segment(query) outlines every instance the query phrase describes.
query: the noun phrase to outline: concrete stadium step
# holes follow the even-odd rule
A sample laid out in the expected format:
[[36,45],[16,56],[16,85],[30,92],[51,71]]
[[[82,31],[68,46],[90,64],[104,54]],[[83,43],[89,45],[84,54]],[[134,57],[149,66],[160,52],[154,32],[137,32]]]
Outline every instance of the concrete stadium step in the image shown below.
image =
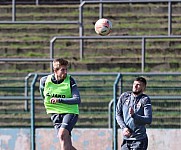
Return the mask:
[[[121,68],[128,69],[133,68],[137,70],[138,71],[140,70],[141,72],[141,62],[119,62],[111,62],[103,63],[99,62],[95,63],[86,63],[76,62],[78,63],[73,62],[70,66],[69,69],[77,70],[88,71],[96,71],[102,69],[109,68],[114,69],[118,69],[118,67],[120,72],[121,70]],[[6,70],[7,69],[11,68],[11,70],[16,70],[17,74],[19,71],[21,74],[22,68],[25,72],[27,70],[26,74],[27,73],[34,72],[48,72],[50,69],[50,63],[48,62],[37,62],[39,63],[33,62],[23,62],[19,63],[15,62],[17,63],[0,63],[0,67],[2,68],[6,66]],[[160,68],[162,68],[166,71],[168,71],[171,69],[175,69],[180,68],[181,64],[178,62],[147,62],[146,65],[146,67],[151,68],[151,70],[158,70],[159,72]],[[3,73],[4,71],[4,69],[0,71]]]
[[180,121],[180,117],[165,117],[162,116],[158,117],[153,117],[153,120],[151,125],[150,126],[150,127],[159,128],[171,128],[169,127],[176,128],[180,128],[181,126],[179,122],[180,122],[179,119]]
[[[1,118],[0,123],[1,127],[6,126],[7,126],[7,123],[9,127],[18,126],[30,126],[31,120],[31,116],[30,112],[28,113],[24,113],[2,114],[0,113]],[[100,112],[93,112],[96,114],[89,113],[85,114],[85,111],[83,114],[79,116],[79,119],[77,125],[80,126],[84,127],[88,126],[101,127],[99,126],[106,127],[108,126],[108,115],[107,113],[103,114],[100,114]],[[38,126],[47,126],[51,127],[52,125],[52,123],[50,119],[50,115],[48,115],[44,112],[42,113],[35,114],[35,125]]]
[[[159,4],[159,8],[157,4],[150,5],[146,4],[150,7],[145,7],[145,4],[140,4],[132,5],[123,4],[119,5],[104,5],[105,12],[105,16],[112,18],[115,22],[116,25],[121,19],[122,21],[120,26],[117,25],[114,28],[116,32],[113,30],[112,35],[119,35],[121,30],[121,34],[128,35],[130,31],[143,31],[151,30],[153,34],[163,29],[162,33],[163,32],[167,31],[167,5],[163,4]],[[50,39],[44,34],[51,32],[51,35],[53,35],[52,32],[70,35],[75,35],[75,29],[69,26],[63,26],[59,25],[55,26],[29,25],[24,27],[20,26],[9,25],[11,26],[4,26],[4,31],[2,30],[0,31],[7,33],[11,33],[18,32],[24,35],[33,33],[34,38],[40,38],[35,36],[38,32],[43,33],[42,36],[46,36],[45,41],[37,40],[37,42],[33,41],[23,41],[18,43],[17,41],[7,42],[3,41],[9,45],[18,44],[15,46],[22,45],[27,45],[20,48],[17,48],[17,52],[13,53],[14,54],[25,53],[31,51],[35,52],[36,48],[28,49],[29,45],[44,45],[48,47],[39,48],[44,50],[38,53],[45,52],[45,51],[49,52],[48,44]],[[17,18],[22,19],[23,17],[33,19],[30,17],[42,17],[47,16],[48,18],[53,15],[55,18],[64,16],[64,18],[74,17],[74,16],[78,18],[78,5],[67,7],[67,5],[54,5],[48,6],[44,5],[38,6],[29,5],[24,6],[19,4],[17,7]],[[95,12],[99,10],[99,5],[94,5],[92,6],[85,6],[84,13],[84,18],[86,33],[84,34],[89,35],[95,34],[93,27],[93,21],[98,17],[88,12]],[[174,9],[173,14],[174,20],[173,28],[177,29],[175,23],[179,20],[180,16],[178,12],[180,6],[174,3],[172,6]],[[2,13],[3,16],[10,16],[11,5],[9,6],[6,5],[5,8],[1,7]],[[153,48],[149,50],[153,55],[153,52],[158,53],[164,49],[157,49]],[[88,45],[88,49],[87,53],[90,54],[95,51]],[[7,53],[7,57],[10,57],[8,52],[6,52],[10,50],[6,47],[2,48],[6,54]],[[67,9],[70,9],[71,15],[67,14]],[[126,49],[125,51],[124,47],[121,53],[126,54]],[[119,49],[115,50],[115,54],[119,54],[118,50]],[[101,51],[102,49],[97,48],[97,51]],[[112,53],[112,51],[107,51],[108,54]],[[132,47],[131,51],[134,51],[135,48]],[[60,8],[62,13],[55,13],[60,11]],[[106,12],[110,12],[110,9],[111,13],[106,14]],[[5,15],[3,13],[10,13]],[[15,49],[9,48],[13,51]],[[153,22],[154,25],[150,26]],[[136,30],[135,29],[134,25],[136,25]],[[139,53],[140,49],[136,52]],[[112,7],[116,8],[112,10]],[[20,12],[25,12],[21,14]],[[153,46],[157,43],[155,42]],[[39,49],[37,47],[37,52]],[[152,61],[152,58],[149,60]],[[162,24],[161,26],[158,24]],[[26,34],[23,32],[27,32]],[[178,51],[180,50],[178,47]],[[78,35],[78,28],[77,33]],[[78,56],[79,55],[73,55]]]
[[[137,55],[139,56],[126,56],[128,57],[124,56],[117,57],[115,56],[99,56],[89,57],[85,59],[88,60],[92,60],[96,62],[104,63],[105,61],[105,63],[108,62],[123,62],[121,63],[130,62],[139,62],[137,63],[141,62],[142,59],[141,56]],[[181,56],[177,56],[176,58],[173,56],[147,56],[146,58],[146,62],[154,62],[152,61],[162,63],[171,61],[175,60],[173,61],[179,61],[181,58]]]
[[[27,100],[13,100],[13,98],[12,96],[12,100],[0,100],[0,113],[4,113],[3,112],[7,113],[16,112],[23,113],[23,112],[27,113],[31,110],[25,111],[25,102],[27,102],[29,108],[31,108],[31,103],[30,105],[31,100],[25,101]],[[103,109],[100,111],[105,111],[105,113],[108,109],[108,105],[109,101],[104,101],[100,102],[90,99],[91,100],[83,101],[82,101],[81,105],[80,103],[80,107],[81,111],[88,112],[92,110],[96,111],[97,110],[101,108]],[[44,113],[45,113],[45,109],[44,107],[43,100],[35,100],[35,112]]]
[[[79,4],[80,2],[80,0],[60,0],[62,1],[56,0],[51,0],[51,2],[48,0],[41,0],[41,2],[40,0],[38,4],[40,5],[43,4],[50,4],[48,5],[55,4]],[[17,5],[18,4],[22,4],[26,5],[29,4],[34,5],[37,3],[33,0],[16,0]],[[10,0],[1,0],[0,3],[2,5],[12,4],[12,1]]]
[[[16,34],[20,34],[21,33],[23,38],[28,37],[33,37],[37,35],[38,32],[40,36],[44,37],[45,33],[47,34],[50,33],[49,37],[53,36],[53,35],[55,36],[60,34],[62,35],[64,34],[65,36],[67,32],[68,33],[71,35],[76,35],[74,34],[78,35],[79,31],[78,33],[79,30],[77,25],[73,25],[68,27],[65,27],[65,25],[58,25],[60,26],[55,25],[51,25],[47,26],[48,25],[42,25],[41,27],[39,26],[34,25],[34,27],[30,25],[19,26],[15,25],[18,27],[9,27],[9,26],[4,28],[1,24],[0,26],[2,26],[0,30],[2,34],[3,33],[9,33],[6,35],[11,34],[15,34],[16,37]],[[4,36],[5,38],[7,37],[5,36]],[[25,35],[27,36],[24,36]]]
[[[80,114],[79,119],[76,125],[78,127],[108,127],[108,115],[107,113],[100,115],[96,114],[87,114],[83,113],[85,114]],[[6,126],[8,125],[9,127],[18,126],[23,126],[25,127],[30,126],[31,120],[31,115],[29,114],[15,114],[15,113],[11,115],[9,114],[0,114],[1,118],[0,125],[1,123],[1,127]],[[176,128],[180,127],[180,122],[179,124],[180,117],[164,117],[162,116],[158,117],[154,117],[153,115],[153,121],[150,127],[157,127],[161,128],[166,127],[164,128],[172,127],[176,127]],[[35,124],[38,128],[38,126],[45,127],[52,127],[52,123],[50,119],[50,115],[44,114],[38,114],[40,115],[35,115]]]

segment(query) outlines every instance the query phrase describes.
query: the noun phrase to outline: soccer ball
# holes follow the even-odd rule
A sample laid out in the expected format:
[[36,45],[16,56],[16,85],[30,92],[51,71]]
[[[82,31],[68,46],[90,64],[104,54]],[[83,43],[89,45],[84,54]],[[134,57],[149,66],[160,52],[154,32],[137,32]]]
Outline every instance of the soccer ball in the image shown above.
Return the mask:
[[112,30],[112,22],[110,20],[103,18],[99,19],[95,24],[95,31],[98,35],[105,36],[109,34]]

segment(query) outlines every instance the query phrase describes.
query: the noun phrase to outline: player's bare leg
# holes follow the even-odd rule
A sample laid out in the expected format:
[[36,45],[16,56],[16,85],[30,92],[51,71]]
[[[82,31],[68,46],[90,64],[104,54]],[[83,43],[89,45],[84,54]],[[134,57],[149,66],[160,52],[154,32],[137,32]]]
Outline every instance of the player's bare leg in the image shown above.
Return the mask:
[[77,150],[72,144],[71,138],[70,134],[69,137],[71,145],[71,150]]
[[72,149],[70,150],[78,150],[76,148],[72,146]]
[[72,146],[71,137],[69,134],[69,131],[67,129],[61,128],[60,127],[58,135],[61,147],[61,150],[77,150]]

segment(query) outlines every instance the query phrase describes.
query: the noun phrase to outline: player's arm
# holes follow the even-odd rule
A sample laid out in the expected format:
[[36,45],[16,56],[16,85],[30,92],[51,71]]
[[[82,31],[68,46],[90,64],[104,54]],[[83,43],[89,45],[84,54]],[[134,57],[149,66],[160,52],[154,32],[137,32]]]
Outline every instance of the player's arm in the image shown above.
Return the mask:
[[45,82],[47,78],[47,76],[44,76],[46,77],[42,77],[40,80],[40,84],[39,87],[40,94],[43,99],[45,98],[43,93],[44,91]]
[[144,115],[140,115],[136,113],[135,112],[132,116],[134,119],[136,123],[141,124],[151,124],[152,120],[152,110],[151,101],[149,97],[144,98],[144,102],[143,100],[144,106],[143,107],[144,111]]
[[70,104],[80,104],[81,102],[81,100],[79,92],[76,84],[75,83],[72,87],[72,98],[59,98],[59,102],[61,103]]
[[71,83],[72,97],[70,98],[53,98],[51,99],[51,103],[58,103],[56,102],[67,104],[80,104],[81,102],[80,94],[76,83],[74,79],[73,78],[69,79],[72,81],[70,81]]
[[117,122],[122,129],[127,128],[127,127],[124,121],[123,116],[122,105],[123,95],[121,95],[117,103],[116,110],[116,118]]

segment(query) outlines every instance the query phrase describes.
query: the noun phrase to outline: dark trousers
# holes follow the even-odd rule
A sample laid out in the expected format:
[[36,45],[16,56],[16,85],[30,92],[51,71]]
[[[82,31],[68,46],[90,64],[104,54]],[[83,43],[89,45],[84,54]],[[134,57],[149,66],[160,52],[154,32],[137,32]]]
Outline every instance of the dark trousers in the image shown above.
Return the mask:
[[138,140],[123,140],[123,142],[121,146],[121,150],[147,150],[148,144],[148,138],[144,138],[146,139]]

